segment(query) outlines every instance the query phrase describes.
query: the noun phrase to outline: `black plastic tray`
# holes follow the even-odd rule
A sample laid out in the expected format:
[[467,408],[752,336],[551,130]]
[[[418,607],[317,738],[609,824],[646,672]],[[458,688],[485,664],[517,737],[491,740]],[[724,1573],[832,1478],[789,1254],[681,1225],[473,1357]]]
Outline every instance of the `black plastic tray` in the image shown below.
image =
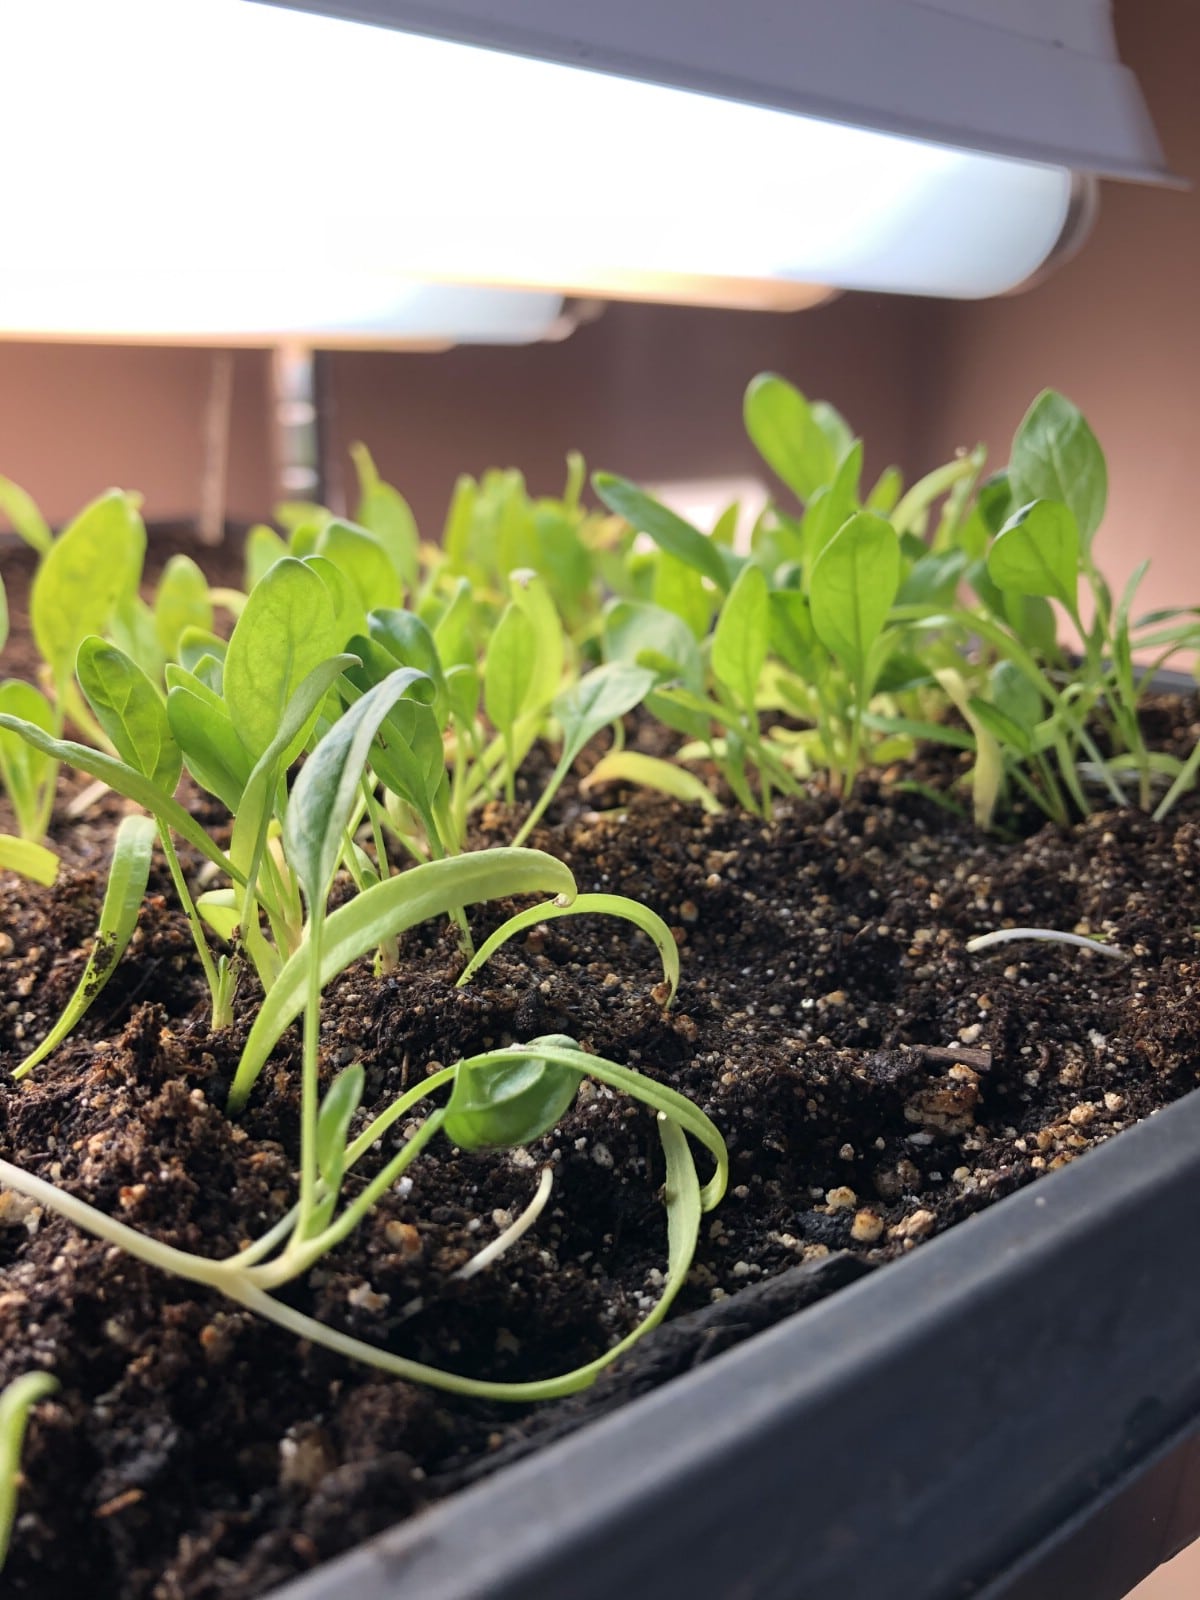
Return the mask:
[[1195,1093],[919,1249],[575,1435],[477,1485],[277,1593],[277,1600],[441,1600],[679,1596],[748,1600],[1073,1600],[1114,1600],[1200,1532],[1200,1273],[1194,1268],[1200,1227],[1200,1096]]

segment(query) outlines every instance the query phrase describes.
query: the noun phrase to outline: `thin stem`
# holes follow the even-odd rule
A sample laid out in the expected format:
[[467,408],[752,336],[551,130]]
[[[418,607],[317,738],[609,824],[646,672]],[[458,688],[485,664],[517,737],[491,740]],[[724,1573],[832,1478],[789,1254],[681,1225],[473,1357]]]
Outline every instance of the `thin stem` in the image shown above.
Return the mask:
[[166,825],[161,822],[158,826],[158,835],[173,882],[192,935],[193,939],[209,988],[212,1005],[211,1027],[214,1032],[230,1025],[232,1020],[231,997],[226,994],[227,984],[223,983],[210,952],[200,918],[197,912]]
[[972,954],[999,944],[1017,941],[1034,941],[1059,943],[1087,949],[1095,953],[1120,961],[1128,959],[1126,953],[1119,948],[1088,937],[1060,930],[1030,927],[1020,927],[996,930],[973,938],[966,943],[965,949]]
[[365,774],[361,781],[372,832],[372,837],[376,852],[376,864],[379,878],[381,881],[392,875],[386,846],[382,821],[378,802],[371,790],[370,783]]
[[503,737],[505,768],[504,778],[505,794],[506,801],[510,805],[515,804],[515,748],[512,725],[504,729]]
[[864,709],[865,683],[861,680],[855,685],[855,700],[852,715],[850,744],[847,759],[844,792],[847,799],[851,796],[859,767],[862,735],[862,717]]
[[248,1268],[251,1278],[259,1287],[269,1289],[281,1286],[304,1272],[351,1233],[371,1208],[398,1180],[431,1140],[442,1124],[446,1112],[440,1108],[430,1115],[422,1125],[356,1199],[344,1208],[340,1215],[319,1232],[307,1238],[304,1231],[306,1223],[302,1202],[297,1209],[296,1224],[287,1248],[277,1260]]
[[567,775],[570,764],[568,757],[569,752],[565,751],[559,762],[530,813],[512,841],[514,847],[522,845],[539,821]]
[[493,1240],[454,1272],[453,1278],[466,1281],[477,1275],[503,1256],[536,1223],[547,1203],[553,1187],[553,1167],[548,1164],[542,1170],[536,1191],[525,1209]]
[[[399,1097],[391,1106],[374,1118],[368,1126],[346,1149],[344,1170],[348,1173],[397,1120],[437,1088],[454,1079],[458,1070],[457,1063],[437,1071]],[[246,1248],[225,1259],[231,1264],[239,1264],[244,1267],[257,1264],[273,1253],[293,1232],[298,1214],[298,1206],[293,1206],[268,1232]],[[323,1187],[318,1183],[318,1201],[324,1198]]]
[[317,1132],[319,1101],[319,1061],[321,994],[321,946],[324,918],[324,907],[315,903],[311,908],[308,934],[310,947],[307,990],[303,1029],[301,1093],[301,1148],[300,1193],[295,1233],[299,1237],[304,1238],[317,1200]]

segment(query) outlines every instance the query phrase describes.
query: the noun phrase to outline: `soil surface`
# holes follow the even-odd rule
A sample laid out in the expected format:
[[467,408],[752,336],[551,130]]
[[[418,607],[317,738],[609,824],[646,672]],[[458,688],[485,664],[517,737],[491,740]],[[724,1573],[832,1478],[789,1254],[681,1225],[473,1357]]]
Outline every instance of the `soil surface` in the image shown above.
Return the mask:
[[[399,970],[382,978],[361,962],[327,991],[322,1045],[325,1075],[356,1058],[367,1068],[364,1120],[437,1065],[513,1040],[561,1031],[692,1096],[717,1122],[731,1147],[731,1193],[705,1227],[678,1316],[584,1398],[525,1411],[422,1390],[302,1343],[210,1293],[155,1272],[11,1194],[0,1194],[0,1384],[35,1366],[55,1372],[63,1389],[35,1411],[5,1594],[53,1600],[250,1600],[514,1456],[921,1242],[1081,1153],[1194,1086],[1200,1066],[1200,805],[1189,799],[1161,826],[1136,812],[1100,812],[1071,831],[1039,826],[1014,843],[985,838],[890,774],[868,779],[847,807],[818,790],[780,806],[771,824],[616,791],[565,794],[533,842],[565,858],[583,889],[640,897],[668,920],[682,949],[683,981],[673,1009],[662,1009],[654,949],[627,925],[595,918],[553,920],[506,948],[463,990],[458,940],[438,922],[404,936]],[[63,809],[82,785],[65,779],[51,838],[68,863],[52,890],[0,875],[0,1154],[165,1241],[211,1256],[233,1253],[288,1209],[296,1193],[298,1031],[289,1032],[237,1123],[222,1108],[257,995],[244,980],[234,1029],[211,1036],[202,979],[160,862],[131,948],[79,1030],[22,1086],[7,1077],[65,1002],[88,956],[120,801],[110,796],[72,824]],[[558,1128],[526,1153],[470,1156],[437,1141],[356,1234],[286,1294],[301,1309],[382,1346],[464,1373],[515,1380],[559,1373],[602,1352],[654,1304],[665,1263],[661,1154],[650,1114],[587,1084]],[[545,1162],[554,1163],[554,1196],[537,1226],[492,1268],[465,1282],[451,1275],[526,1204]],[[1096,935],[1122,950],[1122,962],[1051,944],[1008,944],[972,957],[965,941],[1004,924],[1051,926]],[[1150,709],[1159,743],[1189,746],[1200,734],[1196,704],[1164,700]],[[517,818],[499,806],[480,815],[475,847],[508,842]],[[471,912],[477,940],[518,905],[515,901]],[[217,830],[211,801],[181,790]]]

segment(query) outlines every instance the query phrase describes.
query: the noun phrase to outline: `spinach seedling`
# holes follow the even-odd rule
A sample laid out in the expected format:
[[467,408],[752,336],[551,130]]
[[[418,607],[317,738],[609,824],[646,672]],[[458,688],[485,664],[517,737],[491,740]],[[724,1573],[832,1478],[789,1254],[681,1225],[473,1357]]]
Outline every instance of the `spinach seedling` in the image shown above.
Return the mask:
[[59,1389],[58,1381],[50,1374],[43,1372],[29,1372],[10,1382],[0,1395],[0,1570],[4,1566],[8,1553],[21,1480],[20,1461],[30,1413],[34,1405]]
[[996,930],[973,938],[966,943],[966,950],[973,954],[1004,943],[1022,941],[1050,942],[1081,948],[1117,961],[1128,960],[1126,953],[1119,948],[1089,937],[1066,931],[1033,927],[1015,927]]

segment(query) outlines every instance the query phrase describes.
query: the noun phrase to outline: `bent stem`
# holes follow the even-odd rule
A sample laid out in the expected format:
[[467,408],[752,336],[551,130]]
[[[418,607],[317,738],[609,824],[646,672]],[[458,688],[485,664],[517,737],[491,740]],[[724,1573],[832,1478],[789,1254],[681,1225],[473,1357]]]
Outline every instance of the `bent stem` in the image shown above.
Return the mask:
[[[264,1290],[246,1268],[247,1253],[220,1261],[208,1260],[154,1240],[59,1188],[0,1159],[0,1183],[60,1214],[90,1234],[120,1248],[137,1259],[189,1281],[209,1287],[303,1339],[401,1378],[465,1396],[506,1401],[535,1401],[562,1397],[589,1386],[596,1376],[662,1320],[686,1278],[698,1239],[701,1214],[723,1191],[725,1164],[703,1192],[683,1127],[661,1110],[656,1121],[668,1167],[663,1194],[668,1220],[668,1272],[662,1295],[646,1317],[603,1355],[563,1375],[544,1380],[509,1382],[473,1379],[400,1356],[343,1333],[283,1303]],[[720,1138],[703,1113],[672,1092],[646,1081],[639,1097],[650,1103],[655,1096],[680,1101],[720,1144]],[[595,1076],[617,1086],[640,1075],[610,1063],[594,1063],[605,1068]],[[419,1087],[425,1094],[434,1086],[432,1078]],[[583,1053],[556,1051],[556,1055],[574,1058]]]
[[5,1564],[15,1515],[17,1496],[21,1481],[20,1458],[30,1411],[33,1405],[59,1389],[58,1380],[46,1371],[32,1371],[13,1380],[0,1395],[0,1570]]
[[207,981],[212,1002],[211,1029],[216,1032],[231,1025],[233,1018],[233,998],[228,966],[219,972],[209,949],[201,920],[197,912],[166,823],[160,821],[158,827],[159,838],[173,883],[193,937],[193,941]]
[[1088,937],[1065,931],[1032,927],[1019,927],[996,930],[973,938],[966,943],[966,951],[972,954],[1000,944],[1017,941],[1033,941],[1058,943],[1086,949],[1114,960],[1123,961],[1128,959],[1125,952],[1116,947]]

